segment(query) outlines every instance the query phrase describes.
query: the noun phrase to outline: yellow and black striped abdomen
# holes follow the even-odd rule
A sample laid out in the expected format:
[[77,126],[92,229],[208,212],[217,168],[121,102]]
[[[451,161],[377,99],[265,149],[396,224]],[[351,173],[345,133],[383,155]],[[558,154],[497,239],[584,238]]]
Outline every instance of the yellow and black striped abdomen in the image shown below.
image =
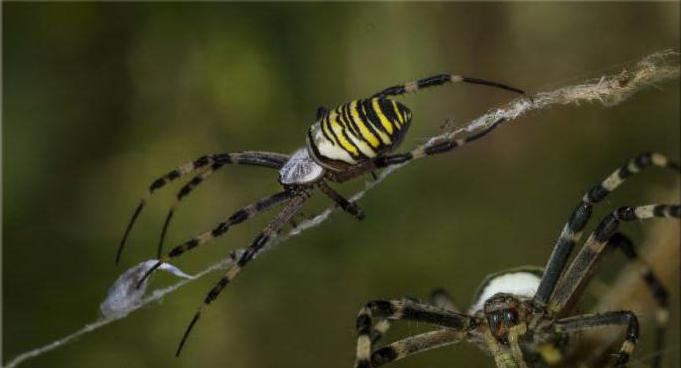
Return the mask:
[[328,168],[338,170],[342,169],[348,165],[354,165],[368,159],[374,158],[395,148],[401,141],[409,126],[411,119],[411,112],[407,107],[396,101],[385,98],[368,98],[370,99],[357,100],[341,105],[319,117],[318,121],[310,127],[308,134],[308,148],[313,158],[320,164]]

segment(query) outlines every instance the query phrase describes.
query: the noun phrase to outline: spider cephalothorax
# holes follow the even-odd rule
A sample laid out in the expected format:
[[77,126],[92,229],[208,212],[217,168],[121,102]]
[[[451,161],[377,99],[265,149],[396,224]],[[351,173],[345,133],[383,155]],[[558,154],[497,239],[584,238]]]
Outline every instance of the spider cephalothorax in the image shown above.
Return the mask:
[[[631,311],[614,311],[570,316],[571,308],[577,301],[604,250],[611,248],[619,250],[635,265],[657,303],[655,348],[660,351],[664,343],[664,333],[667,322],[667,292],[651,268],[638,255],[631,241],[616,230],[621,222],[659,218],[681,218],[681,206],[658,204],[618,208],[605,217],[594,230],[572,261],[568,262],[573,247],[579,242],[581,235],[591,216],[593,205],[600,202],[629,177],[651,166],[670,168],[678,173],[680,167],[660,154],[644,153],[631,160],[585,194],[565,225],[544,270],[530,267],[517,268],[488,276],[483,282],[467,314],[460,311],[442,290],[435,292],[429,304],[412,300],[372,301],[360,310],[357,320],[358,339],[355,368],[376,367],[426,350],[467,340],[472,342],[493,356],[498,368],[521,368],[557,366],[593,366],[592,360],[602,360],[603,356],[571,356],[570,336],[586,329],[614,326],[626,327],[623,342],[612,363],[616,367],[625,367],[635,347],[639,336],[638,318]],[[387,332],[391,320],[410,320],[437,325],[439,329],[403,339],[379,348],[372,347]],[[651,362],[651,367],[658,368],[661,363],[661,355],[657,355]]]
[[[370,173],[374,170],[435,154],[446,152],[479,138],[492,131],[502,120],[496,122],[486,129],[469,137],[445,139],[407,153],[389,155],[400,143],[407,132],[412,116],[408,108],[390,97],[449,83],[462,82],[492,86],[520,93],[524,92],[515,88],[502,84],[479,79],[447,74],[443,74],[387,88],[371,97],[345,103],[331,110],[320,108],[315,121],[307,132],[305,146],[288,155],[270,152],[250,151],[206,155],[181,166],[152,182],[147,193],[140,202],[127,226],[116,257],[118,262],[130,231],[150,195],[170,182],[192,172],[199,172],[178,192],[176,201],[172,205],[164,223],[157,252],[159,260],[144,276],[140,283],[164,262],[226,233],[231,226],[244,222],[261,212],[279,205],[285,206],[281,211],[236,259],[233,265],[211,290],[206,297],[202,306],[192,320],[178,348],[179,353],[189,332],[199,318],[201,309],[215,300],[220,293],[284,226],[292,220],[315,190],[321,191],[345,211],[361,220],[364,215],[361,209],[343,197],[328,185],[327,181],[340,183]],[[214,172],[227,164],[238,164],[265,167],[279,170],[279,182],[283,187],[282,191],[264,198],[237,211],[211,230],[196,236],[176,246],[165,255],[161,255],[165,235],[178,202]]]
[[511,329],[527,319],[532,309],[529,302],[536,291],[541,277],[541,269],[534,267],[523,267],[490,275],[484,279],[475,295],[474,301],[468,311],[470,315],[477,317],[484,321],[479,325],[485,325],[495,339],[504,344],[508,344],[508,334]]
[[521,302],[517,297],[512,294],[503,293],[499,293],[486,301],[483,309],[487,325],[491,333],[497,340],[503,344],[508,345],[508,336],[510,331],[526,319],[528,312],[526,305]]

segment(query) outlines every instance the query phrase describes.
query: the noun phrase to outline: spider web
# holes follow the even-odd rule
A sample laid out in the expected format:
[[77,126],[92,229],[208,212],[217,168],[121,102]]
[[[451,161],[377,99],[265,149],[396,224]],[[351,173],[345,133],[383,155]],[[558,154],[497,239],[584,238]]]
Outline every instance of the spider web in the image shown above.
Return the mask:
[[[585,103],[599,103],[607,107],[617,105],[642,89],[667,80],[678,78],[680,73],[679,62],[679,52],[675,50],[665,50],[648,55],[632,66],[630,70],[624,69],[618,73],[609,75],[546,92],[540,92],[518,98],[503,106],[492,110],[457,129],[450,129],[443,133],[432,137],[424,144],[419,149],[456,136],[470,134],[483,130],[502,118],[507,123],[531,112],[554,106]],[[152,291],[149,295],[132,302],[126,312],[99,318],[72,333],[45,345],[20,354],[3,366],[13,368],[27,361],[70,343],[82,336],[123,318],[145,306],[159,301],[164,297],[189,283],[215,271],[227,269],[233,264],[233,258],[226,257],[189,278],[181,280],[170,286]],[[283,242],[323,223],[336,211],[335,205],[327,208],[318,214],[301,222],[292,230],[271,240],[261,253],[270,250]],[[396,171],[413,161],[413,160],[400,165],[392,166],[380,172],[376,179],[366,182],[363,189],[354,194],[350,199],[356,202]],[[243,252],[239,248],[236,253]]]

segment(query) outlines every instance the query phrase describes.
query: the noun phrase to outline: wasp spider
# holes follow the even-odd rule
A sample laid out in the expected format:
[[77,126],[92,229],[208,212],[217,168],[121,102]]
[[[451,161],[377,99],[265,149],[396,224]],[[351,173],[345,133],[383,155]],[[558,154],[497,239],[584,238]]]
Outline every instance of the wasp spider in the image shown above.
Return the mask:
[[[318,189],[332,200],[346,212],[359,219],[363,218],[364,213],[357,205],[347,200],[328,185],[327,181],[341,183],[381,168],[448,151],[479,138],[493,130],[500,121],[480,133],[466,137],[441,141],[422,149],[415,149],[408,153],[388,154],[399,145],[408,130],[412,117],[411,111],[404,105],[390,98],[423,89],[449,83],[462,82],[492,86],[519,93],[523,91],[500,83],[462,76],[443,74],[387,88],[369,98],[352,101],[341,105],[332,110],[318,108],[316,121],[307,132],[307,144],[290,155],[269,152],[251,151],[207,155],[180,166],[152,182],[147,192],[138,205],[126,229],[116,256],[118,262],[130,231],[150,195],[163,186],[189,173],[198,172],[177,194],[164,223],[158,248],[158,262],[149,270],[140,283],[163,263],[224,234],[231,226],[244,222],[262,211],[286,203],[281,211],[252,242],[248,248],[237,258],[235,263],[210,291],[188,327],[177,351],[178,355],[190,331],[200,316],[202,308],[210,304],[220,293],[258,253],[301,209],[314,190]],[[170,250],[167,254],[161,256],[163,240],[177,204],[210,175],[226,164],[259,166],[278,170],[282,191],[264,198],[237,211],[211,230],[194,237]]]
[[[488,276],[479,289],[468,312],[464,313],[455,307],[444,291],[437,291],[432,294],[430,304],[408,299],[372,301],[362,308],[356,320],[358,335],[355,368],[376,367],[433,348],[449,345],[466,340],[475,344],[493,356],[497,366],[501,368],[544,367],[558,365],[576,366],[570,359],[570,335],[582,330],[607,326],[626,326],[625,338],[613,363],[616,368],[625,366],[636,345],[639,335],[637,315],[629,311],[611,311],[599,314],[567,315],[593,271],[603,251],[610,248],[621,250],[628,259],[638,264],[642,276],[658,306],[656,317],[657,330],[655,343],[658,351],[662,346],[667,320],[667,292],[652,270],[638,256],[630,240],[616,230],[621,222],[657,218],[681,217],[681,206],[656,204],[632,207],[621,207],[605,217],[588,238],[568,267],[567,261],[591,215],[593,205],[601,201],[628,177],[650,166],[664,167],[679,171],[679,166],[660,154],[642,154],[628,162],[586,193],[563,229],[545,269],[529,267],[519,268]],[[379,348],[373,347],[385,333],[393,320],[407,320],[428,323],[442,328],[407,338]],[[660,355],[652,361],[651,367],[660,367]]]

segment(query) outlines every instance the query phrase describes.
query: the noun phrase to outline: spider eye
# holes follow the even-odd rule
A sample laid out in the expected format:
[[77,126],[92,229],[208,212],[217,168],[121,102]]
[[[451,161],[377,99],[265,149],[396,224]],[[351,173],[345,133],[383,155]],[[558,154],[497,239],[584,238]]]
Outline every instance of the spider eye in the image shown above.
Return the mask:
[[514,311],[509,311],[511,310],[504,312],[504,322],[505,320],[506,324],[515,325],[517,322],[517,317]]
[[498,330],[500,321],[499,314],[495,313],[493,313],[489,315],[488,319],[488,323],[491,330],[494,331]]

